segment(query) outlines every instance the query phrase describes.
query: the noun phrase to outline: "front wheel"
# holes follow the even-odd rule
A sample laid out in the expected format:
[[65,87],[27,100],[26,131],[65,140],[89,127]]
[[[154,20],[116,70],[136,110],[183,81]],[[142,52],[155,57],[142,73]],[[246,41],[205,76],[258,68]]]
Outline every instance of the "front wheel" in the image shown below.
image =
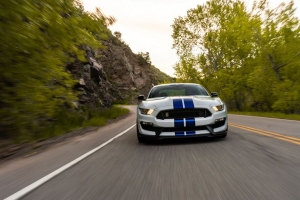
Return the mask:
[[137,124],[136,126],[137,138],[139,143],[145,143],[146,141],[146,139],[142,138],[142,137],[139,131],[138,126]]
[[218,137],[221,138],[226,138],[227,136],[227,132],[223,135]]

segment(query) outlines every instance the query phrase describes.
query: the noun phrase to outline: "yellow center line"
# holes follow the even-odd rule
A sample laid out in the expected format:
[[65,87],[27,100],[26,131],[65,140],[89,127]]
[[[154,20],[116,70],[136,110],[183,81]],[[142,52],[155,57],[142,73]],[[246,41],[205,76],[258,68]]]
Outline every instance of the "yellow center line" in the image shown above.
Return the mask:
[[272,132],[262,130],[237,124],[229,123],[228,124],[228,125],[233,127],[238,128],[252,132],[260,134],[266,136],[274,138],[285,141],[296,144],[300,145],[300,139],[298,138],[287,136]]

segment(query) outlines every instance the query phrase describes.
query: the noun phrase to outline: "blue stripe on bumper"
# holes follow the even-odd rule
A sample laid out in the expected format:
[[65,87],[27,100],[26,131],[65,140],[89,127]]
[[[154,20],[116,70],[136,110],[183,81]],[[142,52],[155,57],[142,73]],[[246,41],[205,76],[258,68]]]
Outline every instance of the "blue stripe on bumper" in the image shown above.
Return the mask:
[[187,131],[186,134],[187,136],[191,135],[195,135],[195,131]]
[[194,127],[195,125],[195,118],[188,118],[184,119],[186,120],[186,127]]
[[184,127],[184,119],[174,119],[174,127]]
[[184,132],[175,132],[175,136],[185,136]]

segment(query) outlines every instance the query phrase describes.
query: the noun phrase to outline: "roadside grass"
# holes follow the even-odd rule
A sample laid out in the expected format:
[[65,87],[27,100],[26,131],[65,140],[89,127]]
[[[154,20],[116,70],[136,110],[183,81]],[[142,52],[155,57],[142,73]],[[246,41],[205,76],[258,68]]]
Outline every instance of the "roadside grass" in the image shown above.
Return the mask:
[[300,115],[294,114],[289,114],[274,112],[244,112],[230,111],[229,114],[243,115],[254,116],[265,117],[274,118],[283,119],[296,120],[300,121]]
[[89,131],[94,130],[99,126],[103,126],[109,121],[120,117],[125,115],[129,113],[128,109],[116,106],[108,109],[92,110],[85,107],[79,110],[69,109],[63,109],[58,113],[50,119],[39,119],[39,121],[32,120],[26,123],[21,126],[22,128],[17,127],[14,129],[16,132],[8,138],[0,138],[0,160],[9,158],[15,155],[24,155],[29,153],[27,152],[35,152],[41,147],[48,146],[55,143],[62,141],[66,138],[75,136],[79,134],[83,134]]
[[97,111],[85,108],[80,111],[63,110],[55,115],[51,120],[41,120],[37,123],[32,122],[27,124],[21,130],[17,130],[16,134],[9,139],[11,142],[15,143],[32,142],[39,141],[47,139],[68,133],[73,131],[82,129],[90,127],[95,127],[104,126],[109,121],[125,115],[129,113],[129,110],[125,108],[117,106],[106,109],[102,109]]
[[129,113],[129,111],[128,109],[116,106],[112,107],[114,108],[106,109],[89,117],[91,118],[83,123],[83,127],[98,126],[104,126],[107,122],[109,120],[118,118]]
[[84,128],[93,127],[103,126],[107,124],[108,121],[120,117],[129,113],[128,109],[122,107],[114,106],[115,107],[105,109],[98,111],[89,110],[85,110],[85,112],[80,115],[70,115],[68,112],[67,116],[63,115],[59,116],[59,122],[56,124],[55,129],[48,133],[46,136],[48,138],[66,133],[72,131]]
[[128,105],[130,101],[130,99],[126,99],[124,100],[116,100],[112,103],[115,105]]

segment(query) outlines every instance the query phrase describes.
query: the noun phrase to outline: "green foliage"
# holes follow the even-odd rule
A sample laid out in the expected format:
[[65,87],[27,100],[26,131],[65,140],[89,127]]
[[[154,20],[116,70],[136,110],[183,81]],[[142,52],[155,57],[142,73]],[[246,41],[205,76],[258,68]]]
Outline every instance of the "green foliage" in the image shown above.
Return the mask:
[[138,55],[139,63],[139,64],[143,65],[147,65],[147,64],[151,66],[151,61],[149,52],[143,53],[144,52],[140,52],[136,55]]
[[83,123],[83,127],[99,126],[104,126],[106,123],[106,119],[102,117],[95,117],[93,118],[88,121]]
[[288,114],[277,112],[238,112],[230,111],[229,114],[245,115],[250,116],[269,117],[267,118],[287,119],[290,120],[296,120],[300,121],[300,115],[298,114]]
[[122,34],[120,32],[116,31],[114,33],[115,37],[119,40],[121,40],[121,38]]
[[80,114],[74,110],[66,109],[64,109],[52,116],[51,120],[45,121],[40,121],[40,123],[35,126],[26,129],[26,133],[25,131],[24,134],[20,134],[18,135],[14,138],[12,139],[19,141],[24,141],[41,140],[46,139],[66,133],[80,128],[84,125],[83,124],[87,119],[87,113],[80,113]]
[[[64,110],[71,102],[76,100],[77,96],[72,89],[75,82],[69,73],[65,70],[65,66],[76,59],[85,60],[83,45],[88,45],[92,47],[103,47],[99,40],[107,38],[107,25],[113,23],[114,19],[110,17],[105,17],[98,8],[95,13],[90,13],[84,12],[82,6],[78,1],[74,0],[54,1],[52,0],[26,1],[5,0],[0,2],[0,55],[0,88],[1,92],[0,101],[0,138],[12,138],[29,137],[33,137],[30,132],[33,128],[38,129],[46,124],[57,116],[61,116],[61,110]],[[73,119],[71,115],[66,117],[71,120],[81,120],[79,119]]]
[[153,65],[152,66],[150,57],[149,52],[143,53],[144,52],[140,52],[137,54],[138,62],[139,64],[143,66],[143,65],[147,65],[149,66],[151,71],[154,75],[154,77],[152,77],[152,81],[155,83],[160,83],[158,84],[167,83],[172,83],[176,81],[176,79],[164,73],[157,68]]
[[171,77],[163,72],[161,71],[153,65],[151,65],[150,68],[152,72],[153,73],[156,80],[156,82],[158,82],[160,84],[172,83],[175,82],[175,78]]
[[115,119],[129,113],[129,110],[124,108],[118,107],[114,107],[106,109],[101,109],[100,111],[96,111],[86,107],[85,107],[79,112],[73,109],[65,109],[61,110],[54,115],[51,120],[45,121],[36,121],[36,124],[32,123],[26,123],[26,126],[23,127],[24,131],[22,132],[17,132],[20,133],[11,139],[13,139],[18,142],[42,140],[57,136],[72,131],[82,128],[93,126],[102,126],[106,124],[108,120]]
[[276,98],[277,99],[273,105],[273,108],[276,110],[287,113],[296,113],[300,114],[300,86],[299,82],[293,83],[292,81],[288,80],[284,80],[284,81],[278,84],[273,88],[273,92]]
[[131,95],[129,98],[121,100],[122,99],[116,100],[114,101],[113,104],[118,105],[128,105],[131,99],[132,99]]
[[[175,74],[177,78],[176,82],[183,82],[181,83],[189,82],[200,83],[202,79],[201,74],[201,72],[197,66],[197,62],[196,59],[188,57],[181,57],[180,62],[181,63],[176,63],[174,67],[175,71]],[[194,75],[198,74],[197,75],[197,76]]]
[[124,47],[128,47],[128,46],[122,38],[121,39],[122,35],[121,32],[116,31],[112,34],[111,32],[108,36],[108,38],[109,36],[108,41],[112,41],[113,44],[117,46]]
[[125,115],[129,113],[129,110],[125,108],[119,107],[114,107],[107,109],[103,110],[100,112],[96,113],[92,113],[92,115],[90,115],[90,119],[86,121],[83,123],[83,127],[96,126],[102,126],[106,124],[107,122],[107,120],[115,119],[121,116]]
[[299,19],[294,16],[295,10],[293,1],[286,4],[282,3],[275,9],[268,8],[268,2],[263,0],[254,3],[251,11],[247,10],[245,2],[239,0],[211,0],[188,11],[186,17],[179,17],[174,20],[173,31],[174,46],[180,59],[174,68],[179,82],[191,82],[200,83],[212,91],[217,91],[227,104],[230,109],[235,110],[269,111],[271,110],[289,113],[299,113],[300,98],[299,98],[300,72],[299,66],[300,62],[300,54],[299,50],[300,40],[300,26]]

